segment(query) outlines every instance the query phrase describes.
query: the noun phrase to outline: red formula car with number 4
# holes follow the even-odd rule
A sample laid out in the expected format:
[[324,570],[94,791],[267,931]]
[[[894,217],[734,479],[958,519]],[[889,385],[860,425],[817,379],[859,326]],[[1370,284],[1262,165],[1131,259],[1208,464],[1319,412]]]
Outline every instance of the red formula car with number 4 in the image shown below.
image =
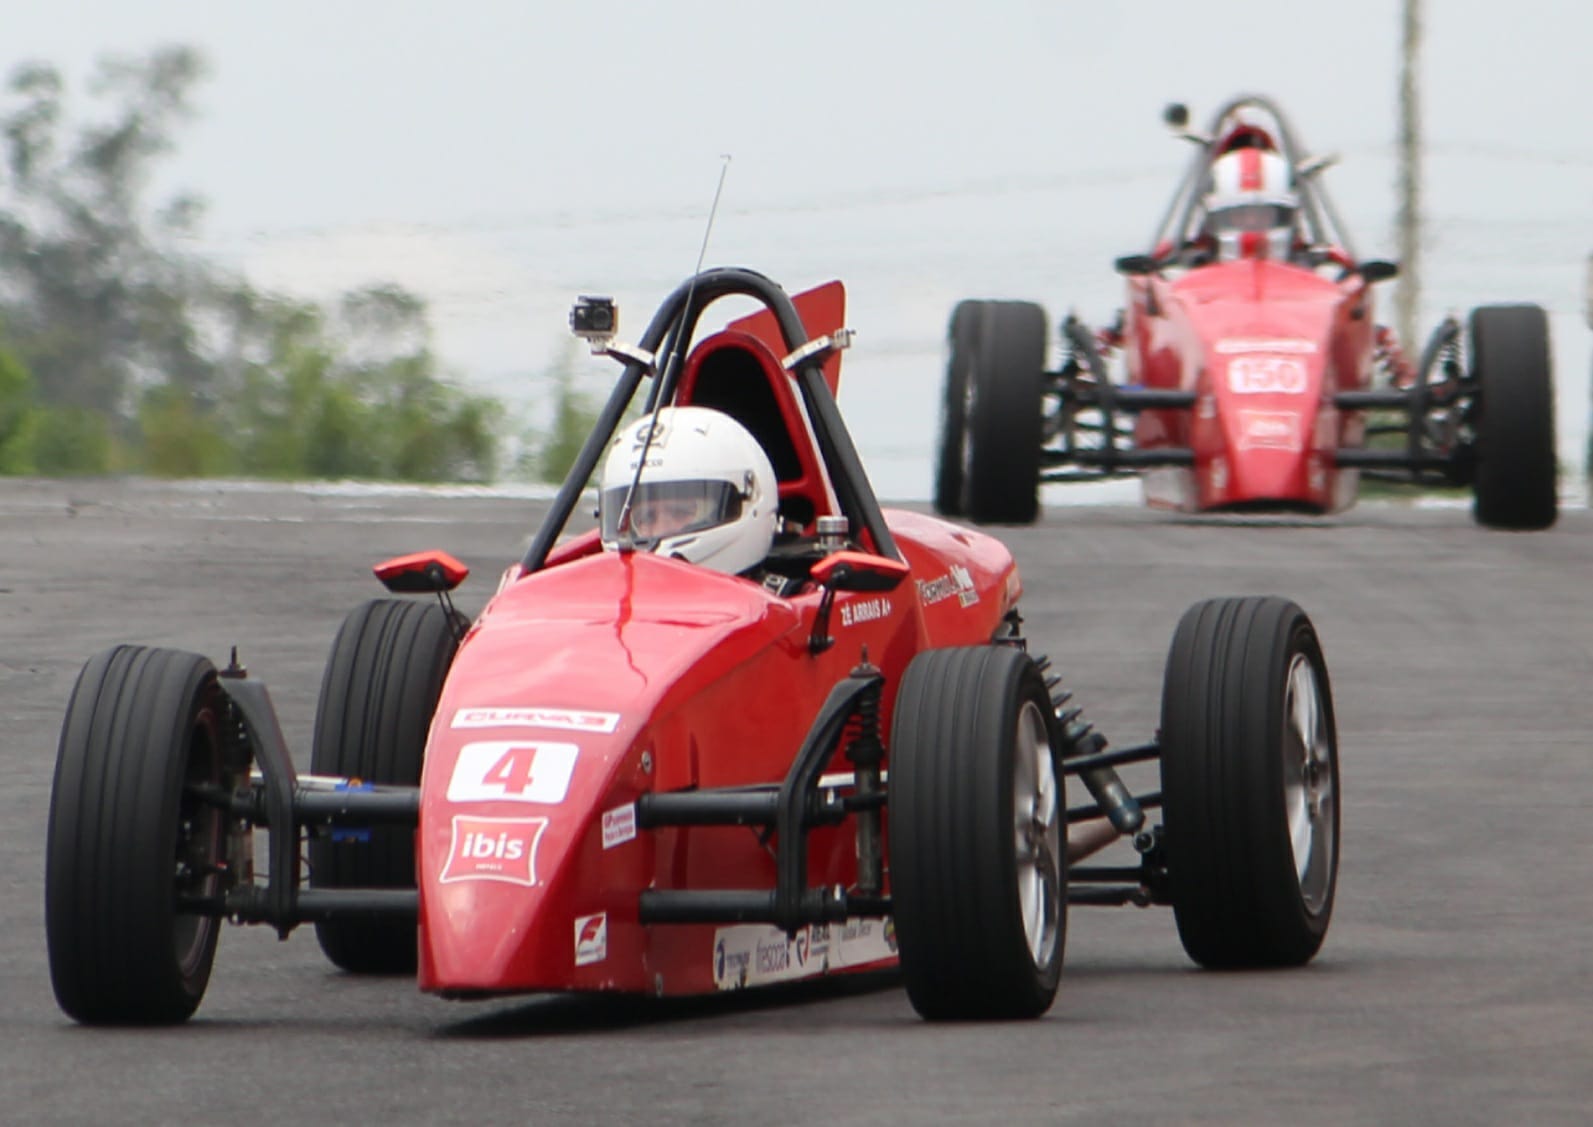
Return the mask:
[[1048,368],[1047,314],[1029,301],[963,301],[953,310],[934,495],[938,511],[984,523],[1028,523],[1038,516],[1038,485],[1140,475],[1150,505],[1188,512],[1231,511],[1335,512],[1354,504],[1361,478],[1428,486],[1470,486],[1479,524],[1530,531],[1551,526],[1557,515],[1555,434],[1547,316],[1538,305],[1493,305],[1473,309],[1466,328],[1449,316],[1434,330],[1414,364],[1374,314],[1372,286],[1397,274],[1395,263],[1357,259],[1320,180],[1332,158],[1308,155],[1275,105],[1249,95],[1222,106],[1204,133],[1189,131],[1185,107],[1170,106],[1167,119],[1197,151],[1148,250],[1116,261],[1128,281],[1127,303],[1114,326],[1096,331],[1071,314],[1061,325],[1061,363]]
[[[618,342],[612,302],[582,298],[571,325],[624,371],[542,525],[473,623],[449,598],[467,570],[444,551],[425,551],[375,568],[391,593],[355,609],[336,633],[322,686],[308,773],[298,773],[263,684],[234,661],[219,670],[201,654],[120,644],[84,666],[64,718],[51,804],[46,885],[48,947],[54,991],[64,1012],[87,1024],[185,1021],[202,1002],[224,921],[290,930],[310,921],[329,960],[349,973],[414,971],[422,990],[457,1000],[550,991],[694,995],[899,965],[913,1007],[932,1019],[1037,1017],[1051,1006],[1061,973],[1068,903],[1171,904],[1186,951],[1203,966],[1301,965],[1317,953],[1333,913],[1339,822],[1336,734],[1327,668],[1311,621],[1280,597],[1212,599],[1190,608],[1172,636],[1157,742],[1111,749],[1021,631],[1019,571],[998,540],[933,517],[879,507],[836,405],[845,292],[833,282],[792,298],[762,274],[724,267],[696,274],[669,295],[636,345]],[[698,335],[703,310],[726,296],[761,302],[762,310]],[[1159,763],[1160,789],[1134,794],[1117,770],[1129,762]],[[1134,866],[1089,866],[1088,857],[1119,839],[1138,850]],[[597,528],[569,528],[594,475],[599,479]],[[1065,779],[1085,792],[1069,807]]]

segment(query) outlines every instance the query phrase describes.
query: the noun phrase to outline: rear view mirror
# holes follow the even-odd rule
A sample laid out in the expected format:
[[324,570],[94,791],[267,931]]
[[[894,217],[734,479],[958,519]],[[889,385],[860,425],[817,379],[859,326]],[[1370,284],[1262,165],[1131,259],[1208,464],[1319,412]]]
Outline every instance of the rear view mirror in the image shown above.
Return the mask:
[[816,581],[832,590],[854,592],[883,592],[893,590],[909,575],[909,566],[903,562],[868,553],[845,550],[829,554],[811,569],[811,575]]
[[1391,279],[1397,276],[1399,272],[1397,263],[1385,260],[1368,260],[1359,264],[1357,270],[1369,284]]
[[1142,276],[1154,273],[1157,268],[1156,260],[1151,256],[1143,254],[1132,254],[1120,257],[1115,260],[1115,269],[1122,274],[1132,276]]
[[378,579],[392,592],[402,594],[452,591],[469,575],[469,569],[448,553],[438,550],[431,550],[395,558],[376,565],[373,570]]

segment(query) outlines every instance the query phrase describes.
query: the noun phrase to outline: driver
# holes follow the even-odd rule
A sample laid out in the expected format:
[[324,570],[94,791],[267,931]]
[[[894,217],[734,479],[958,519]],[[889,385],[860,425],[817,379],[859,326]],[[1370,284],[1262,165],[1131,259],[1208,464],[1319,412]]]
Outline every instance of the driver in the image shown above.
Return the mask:
[[1295,249],[1299,200],[1291,184],[1289,165],[1278,153],[1255,147],[1244,147],[1222,154],[1211,165],[1211,187],[1203,201],[1206,214],[1205,230],[1213,240],[1216,260],[1225,262],[1245,258],[1266,258],[1287,263]]
[[[745,427],[728,415],[702,406],[667,407],[621,430],[611,445],[600,480],[599,513],[603,548],[614,550],[624,547],[661,554],[731,574],[752,573],[768,555],[777,529],[778,487],[773,467],[763,448]],[[645,448],[646,462],[638,478],[637,466]]]

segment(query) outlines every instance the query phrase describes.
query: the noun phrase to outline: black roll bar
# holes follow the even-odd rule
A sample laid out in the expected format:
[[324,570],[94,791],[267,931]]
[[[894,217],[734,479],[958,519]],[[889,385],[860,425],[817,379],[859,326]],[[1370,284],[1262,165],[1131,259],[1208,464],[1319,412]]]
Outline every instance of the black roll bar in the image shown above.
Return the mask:
[[[863,468],[862,463],[822,373],[823,355],[818,354],[796,364],[794,376],[841,510],[869,537],[877,554],[902,560]],[[792,353],[810,340],[790,296],[764,274],[740,267],[718,267],[705,270],[682,282],[661,304],[639,342],[640,350],[656,355],[666,340],[672,354],[690,340],[702,312],[713,302],[726,296],[746,296],[761,302],[776,319],[785,347]],[[642,361],[630,359],[520,563],[524,572],[540,570],[575,508],[647,370]],[[664,355],[659,381],[646,398],[647,409],[672,402],[680,377],[680,367]]]

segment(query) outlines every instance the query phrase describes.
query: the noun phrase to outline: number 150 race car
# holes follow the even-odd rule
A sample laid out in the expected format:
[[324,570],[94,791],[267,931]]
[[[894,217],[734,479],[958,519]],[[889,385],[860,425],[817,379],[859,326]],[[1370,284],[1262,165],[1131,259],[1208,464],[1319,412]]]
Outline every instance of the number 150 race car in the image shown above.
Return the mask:
[[[1114,327],[1096,332],[1070,314],[1061,325],[1062,363],[1048,371],[1046,313],[1029,302],[963,301],[953,310],[934,496],[938,511],[982,523],[1029,523],[1038,517],[1038,484],[1140,474],[1148,504],[1187,512],[1257,510],[1329,513],[1352,506],[1362,477],[1405,484],[1471,486],[1477,522],[1502,529],[1541,530],[1557,519],[1556,454],[1547,316],[1536,304],[1485,306],[1472,310],[1466,332],[1453,316],[1439,324],[1412,365],[1390,329],[1375,322],[1372,285],[1398,272],[1390,261],[1356,259],[1319,178],[1333,158],[1307,155],[1275,105],[1249,95],[1221,107],[1205,133],[1189,132],[1185,107],[1169,106],[1167,121],[1198,149],[1147,252],[1119,258],[1116,268],[1128,278],[1127,304]],[[1120,353],[1123,373],[1115,378],[1108,367]]]
[[[636,346],[618,342],[612,302],[582,298],[571,326],[625,368],[544,522],[473,623],[450,600],[467,569],[443,551],[425,551],[375,568],[391,593],[355,609],[336,634],[322,684],[308,774],[297,773],[264,685],[238,665],[175,650],[118,644],[84,665],[65,714],[51,802],[46,883],[48,949],[54,994],[65,1013],[86,1024],[185,1021],[202,1002],[224,920],[289,931],[310,921],[330,962],[350,973],[415,972],[421,990],[456,1000],[541,992],[616,992],[674,997],[898,966],[914,1008],[929,1019],[1035,1018],[1051,1006],[1062,969],[1067,903],[1170,905],[1189,956],[1206,967],[1297,966],[1316,954],[1334,909],[1339,825],[1336,730],[1328,674],[1313,624],[1295,603],[1272,596],[1198,602],[1178,623],[1167,659],[1158,742],[1112,750],[1022,635],[1016,563],[999,541],[934,517],[879,507],[836,405],[845,292],[837,281],[792,298],[760,273],[724,267],[694,275],[668,296]],[[748,436],[746,473],[682,475],[678,453],[711,432]],[[758,559],[723,563],[721,531],[768,519]],[[725,296],[755,299],[763,309],[695,339],[702,310]],[[602,462],[599,527],[565,533]],[[716,516],[667,535],[647,531],[666,508],[699,513],[706,498]],[[1159,763],[1160,789],[1134,794],[1117,771],[1124,763]],[[1111,842],[1133,843],[1134,865],[1083,863]],[[1065,779],[1086,791],[1070,809]]]

